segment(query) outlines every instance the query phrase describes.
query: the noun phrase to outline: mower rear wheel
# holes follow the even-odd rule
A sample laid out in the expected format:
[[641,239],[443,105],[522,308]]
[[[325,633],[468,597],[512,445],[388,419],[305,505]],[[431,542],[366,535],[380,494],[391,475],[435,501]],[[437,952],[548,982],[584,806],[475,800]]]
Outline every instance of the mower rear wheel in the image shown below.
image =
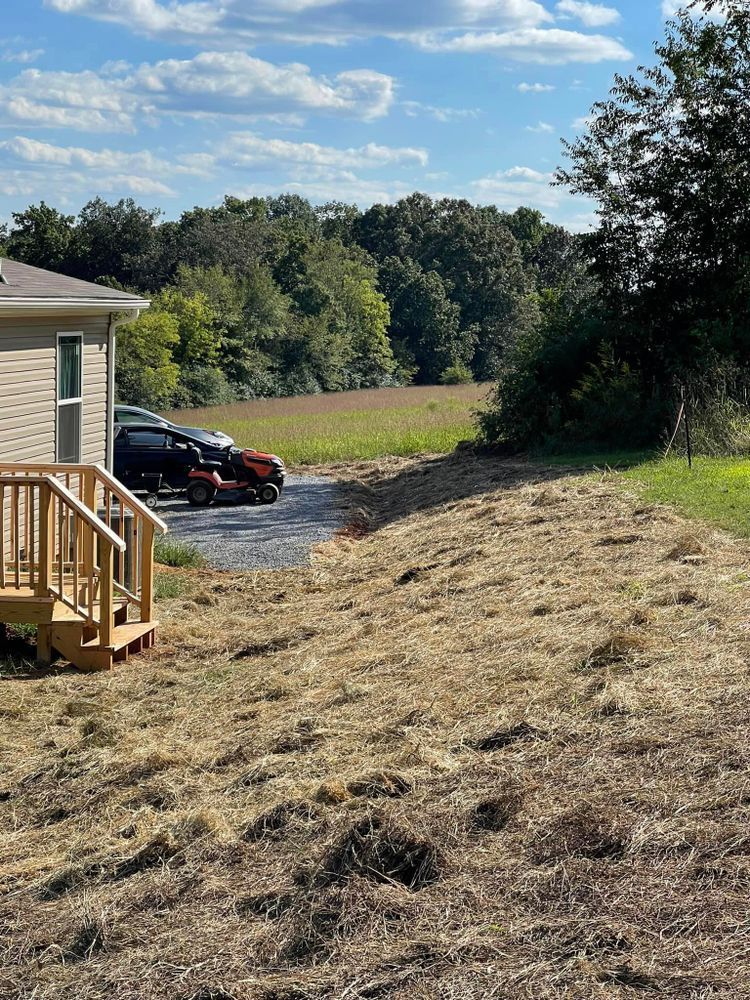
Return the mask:
[[187,500],[192,506],[201,507],[206,507],[210,505],[216,494],[216,487],[209,482],[198,480],[189,485],[187,491]]
[[267,505],[275,503],[279,499],[280,493],[279,487],[272,483],[266,483],[258,488],[256,491],[257,500],[262,504]]

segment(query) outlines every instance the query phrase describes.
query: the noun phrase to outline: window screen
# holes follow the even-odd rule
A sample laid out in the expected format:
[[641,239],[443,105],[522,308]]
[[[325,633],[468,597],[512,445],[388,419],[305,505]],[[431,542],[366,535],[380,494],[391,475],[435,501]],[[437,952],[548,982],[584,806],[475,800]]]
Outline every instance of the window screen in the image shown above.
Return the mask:
[[81,402],[75,402],[59,406],[58,413],[57,458],[58,462],[77,464],[80,460],[81,418]]

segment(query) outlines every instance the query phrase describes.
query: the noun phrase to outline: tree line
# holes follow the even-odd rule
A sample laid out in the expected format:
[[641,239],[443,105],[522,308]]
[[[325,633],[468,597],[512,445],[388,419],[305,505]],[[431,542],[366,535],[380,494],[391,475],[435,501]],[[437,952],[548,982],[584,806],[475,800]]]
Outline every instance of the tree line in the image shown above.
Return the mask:
[[589,281],[581,240],[527,207],[510,214],[457,199],[435,200],[417,193],[392,205],[376,205],[364,212],[340,202],[314,206],[296,194],[243,200],[228,196],[220,206],[194,208],[173,222],[129,199],[111,203],[94,198],[74,218],[42,202],[12,215],[12,224],[0,233],[1,250],[14,260],[149,296],[153,307],[118,334],[117,388],[121,401],[158,408],[205,405],[263,397],[418,383],[445,383],[497,379],[510,346],[538,329],[552,302],[575,294],[569,290]]
[[599,226],[583,239],[588,278],[575,288],[543,295],[543,323],[520,333],[505,354],[493,406],[482,422],[485,440],[515,447],[580,444],[650,445],[672,431],[682,398],[723,450],[739,415],[744,448],[750,423],[750,75],[750,9],[744,0],[706,0],[689,4],[667,24],[665,39],[655,46],[656,61],[627,76],[617,75],[608,98],[594,105],[587,127],[577,140],[565,145],[569,165],[558,170],[556,182],[595,201]]

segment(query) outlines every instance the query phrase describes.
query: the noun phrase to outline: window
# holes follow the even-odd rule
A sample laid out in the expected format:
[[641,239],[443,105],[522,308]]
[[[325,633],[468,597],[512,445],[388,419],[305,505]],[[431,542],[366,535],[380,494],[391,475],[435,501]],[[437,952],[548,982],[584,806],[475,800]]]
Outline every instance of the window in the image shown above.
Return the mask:
[[58,334],[57,350],[57,430],[56,441],[57,461],[64,463],[79,463],[81,459],[82,415],[82,334]]
[[139,424],[153,424],[161,426],[165,426],[164,422],[156,416],[145,411],[132,411],[121,409],[116,409],[115,415],[115,419],[118,424],[126,424],[130,423]]
[[128,441],[131,446],[165,449],[168,445],[168,441],[167,436],[164,430],[128,430]]

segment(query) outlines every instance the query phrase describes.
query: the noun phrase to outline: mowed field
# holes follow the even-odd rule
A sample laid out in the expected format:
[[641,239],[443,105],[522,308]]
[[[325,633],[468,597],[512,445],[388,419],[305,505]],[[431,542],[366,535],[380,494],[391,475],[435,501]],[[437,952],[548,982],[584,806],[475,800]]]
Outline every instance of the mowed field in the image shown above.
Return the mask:
[[306,465],[368,459],[384,456],[407,456],[425,453],[444,453],[452,450],[459,441],[476,437],[474,413],[487,396],[490,386],[473,384],[465,386],[423,386],[338,393],[265,400],[199,409],[171,411],[165,415],[178,423],[221,430],[231,435],[240,447],[250,447],[280,455],[289,465]]
[[750,884],[750,757],[746,740],[750,718],[750,545],[644,499],[622,479],[463,453],[440,458],[350,464],[345,472],[354,529],[322,547],[307,569],[239,576],[195,570],[165,573],[158,646],[107,675],[40,674],[6,663],[0,694],[0,997],[51,1000],[616,1000],[653,995],[675,1000],[746,1000],[750,995],[748,892]]

